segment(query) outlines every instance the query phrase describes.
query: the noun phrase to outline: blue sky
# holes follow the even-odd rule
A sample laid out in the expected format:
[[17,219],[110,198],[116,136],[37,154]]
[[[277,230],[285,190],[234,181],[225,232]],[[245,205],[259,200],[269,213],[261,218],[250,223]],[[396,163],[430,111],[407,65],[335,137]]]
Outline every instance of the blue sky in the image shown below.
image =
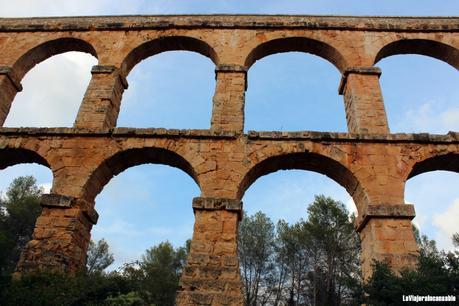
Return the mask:
[[[94,239],[107,238],[117,259],[114,267],[128,261],[138,259],[145,249],[161,241],[169,240],[178,246],[191,237],[193,225],[192,198],[199,195],[199,188],[190,177],[178,169],[159,165],[144,165],[128,169],[110,181],[96,199],[96,207],[101,217],[92,232]],[[246,98],[246,130],[288,130],[346,131],[343,102],[337,92],[340,75],[334,66],[322,59],[313,55],[293,52],[270,56],[255,63],[249,71]],[[10,1],[0,0],[1,16],[41,16],[74,15],[229,13],[354,15],[425,15],[447,16],[459,14],[458,1],[415,1],[408,0],[362,1],[283,1],[67,1]],[[199,54],[188,52],[166,52],[144,60],[134,68],[128,78],[130,88],[124,93],[118,126],[182,128],[206,128],[210,127],[211,101],[215,84],[213,63]],[[459,72],[443,62],[423,56],[390,56],[376,65],[382,69],[381,83],[391,132],[426,132],[444,134],[450,130],[459,131]],[[22,81],[24,89],[16,98],[5,126],[71,126],[90,77],[90,68],[98,62],[89,55],[72,52],[53,57],[32,69]],[[327,177],[312,172],[292,170],[278,172],[262,177],[251,186],[243,198],[245,208],[250,214],[260,210],[275,220],[282,218],[290,222],[306,217],[306,206],[313,201],[314,194],[328,195],[345,202],[351,210],[354,204],[345,190]],[[437,171],[418,176],[408,181],[405,194],[406,202],[415,204],[417,215],[415,221],[424,233],[438,240],[441,247],[450,248],[449,235],[459,230],[459,174]],[[37,177],[39,183],[48,189],[53,178],[47,168],[35,165],[16,165],[0,172],[0,190],[5,190],[15,176],[32,174]]]

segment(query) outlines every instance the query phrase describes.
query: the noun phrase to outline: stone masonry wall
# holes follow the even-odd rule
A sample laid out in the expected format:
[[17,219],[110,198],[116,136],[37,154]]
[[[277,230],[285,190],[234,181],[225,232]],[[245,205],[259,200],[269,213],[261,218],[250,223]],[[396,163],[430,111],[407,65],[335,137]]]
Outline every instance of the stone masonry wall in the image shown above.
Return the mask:
[[[5,121],[16,93],[22,90],[21,81],[24,75],[37,64],[53,55],[69,51],[87,52],[98,58],[98,64],[92,68],[92,78],[83,99],[73,128],[0,128],[0,169],[20,163],[34,162],[49,167],[53,173],[53,185],[50,193],[42,198],[43,212],[37,221],[32,240],[28,243],[17,267],[17,275],[40,269],[54,269],[72,273],[84,268],[86,252],[92,226],[98,222],[94,199],[112,177],[133,166],[148,163],[163,164],[179,168],[192,177],[202,190],[200,197],[190,201],[195,213],[195,225],[189,258],[181,280],[177,300],[177,305],[243,305],[237,253],[237,226],[241,218],[242,198],[245,192],[259,177],[283,169],[303,169],[324,174],[343,186],[353,198],[359,214],[355,224],[362,241],[363,277],[371,275],[371,260],[388,260],[395,271],[415,265],[417,248],[411,228],[416,205],[404,204],[405,180],[427,171],[444,170],[459,172],[459,134],[454,132],[443,135],[417,134],[390,134],[379,82],[380,70],[375,66],[380,59],[397,54],[421,54],[437,58],[459,69],[459,18],[338,17],[300,16],[120,16],[115,17],[0,18],[0,125]],[[256,61],[272,54],[291,51],[307,52],[319,56],[332,63],[343,76],[337,89],[343,97],[349,133],[299,131],[295,132],[273,132],[251,131],[244,135],[244,102],[249,70]],[[150,56],[173,49],[197,52],[211,59],[215,65],[216,84],[210,130],[183,130],[116,128],[123,92],[128,87],[126,77],[135,65]]]

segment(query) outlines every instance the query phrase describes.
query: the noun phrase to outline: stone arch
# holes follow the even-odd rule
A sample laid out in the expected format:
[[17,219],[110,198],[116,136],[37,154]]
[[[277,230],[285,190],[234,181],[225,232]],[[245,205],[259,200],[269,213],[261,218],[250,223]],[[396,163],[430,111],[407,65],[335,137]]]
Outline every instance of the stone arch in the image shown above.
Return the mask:
[[13,166],[17,164],[30,163],[36,163],[44,166],[52,170],[52,168],[46,159],[42,156],[36,152],[31,150],[20,148],[7,148],[0,150],[0,171],[10,166]]
[[459,154],[455,153],[448,153],[439,155],[431,156],[415,163],[411,169],[406,179],[407,180],[417,175],[427,172],[439,170],[450,171],[459,173]]
[[196,183],[200,187],[197,174],[191,164],[183,157],[177,153],[163,148],[135,148],[118,152],[107,158],[92,172],[83,189],[84,193],[83,198],[89,202],[93,202],[95,198],[101,191],[106,184],[115,176],[127,169],[134,166],[145,164],[162,164],[174,167],[180,169],[189,175]]
[[374,60],[374,64],[375,64],[384,58],[394,55],[411,54],[415,54],[429,56],[438,59],[447,63],[459,70],[459,50],[445,43],[432,40],[422,39],[403,39],[391,42],[382,47],[378,52]]
[[339,162],[331,158],[316,153],[306,152],[304,153],[291,153],[274,156],[272,156],[260,161],[247,171],[240,183],[238,189],[238,198],[241,199],[248,188],[260,177],[280,170],[290,170],[294,169],[312,171],[325,175],[345,188],[348,193],[353,197],[358,211],[365,205],[366,199],[366,194],[358,180],[349,169]]
[[245,60],[245,66],[248,68],[252,66],[256,61],[267,56],[278,53],[291,52],[296,51],[309,53],[323,58],[333,64],[341,72],[343,72],[347,65],[343,56],[337,49],[330,45],[321,41],[304,37],[289,37],[287,38],[280,38],[267,41],[255,47],[248,55]]
[[41,62],[52,56],[63,53],[72,51],[76,51],[88,53],[98,58],[95,48],[89,43],[81,39],[66,37],[68,38],[60,38],[44,42],[32,48],[25,53],[14,63],[13,68],[14,72],[20,81],[24,75],[36,65]]
[[11,81],[0,83],[0,125],[2,125],[6,119],[10,110],[11,105],[17,92],[22,90],[21,81],[27,72],[31,70],[37,64],[55,55],[71,51],[76,51],[88,53],[97,58],[97,52],[91,44],[81,39],[66,37],[56,39],[43,42],[33,47],[20,56],[12,65],[12,67],[7,67],[9,79]]
[[126,75],[131,71],[133,67],[141,61],[149,57],[162,52],[171,51],[190,51],[198,53],[209,58],[218,66],[218,57],[216,52],[209,44],[202,40],[185,36],[169,36],[167,37],[161,37],[143,43],[131,50],[127,56],[124,59],[121,65],[121,71]]

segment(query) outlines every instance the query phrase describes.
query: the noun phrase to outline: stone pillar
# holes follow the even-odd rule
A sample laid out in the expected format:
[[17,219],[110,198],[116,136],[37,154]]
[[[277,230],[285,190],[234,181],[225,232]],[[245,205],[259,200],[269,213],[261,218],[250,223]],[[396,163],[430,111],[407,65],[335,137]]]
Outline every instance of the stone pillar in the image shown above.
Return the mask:
[[193,237],[188,261],[181,278],[176,302],[178,306],[190,305],[243,305],[242,287],[237,254],[237,235],[238,225],[242,212],[242,204],[239,200],[219,198],[196,198],[192,201],[195,215],[195,223]]
[[0,126],[3,126],[10,109],[12,103],[17,92],[22,91],[22,86],[19,79],[12,68],[7,66],[0,66]]
[[372,273],[372,266],[373,260],[382,261],[388,261],[395,272],[399,271],[404,268],[413,268],[417,262],[418,247],[413,233],[411,220],[415,217],[415,213],[413,205],[407,204],[396,204],[394,205],[383,204],[379,205],[371,205],[367,206],[365,212],[356,221],[356,230],[360,233],[362,251],[361,258],[362,268],[362,272],[364,279],[368,279]]
[[216,68],[216,88],[213,100],[213,106],[211,124],[211,129],[215,131],[219,131],[243,133],[244,125],[244,113],[245,93],[247,86],[247,70],[245,67],[233,65],[221,65]]
[[98,215],[91,204],[83,200],[67,196],[55,194],[45,194],[42,198],[42,203],[43,210],[36,222],[32,240],[28,242],[21,256],[16,268],[16,275],[39,270],[53,270],[73,274],[85,268],[87,247],[90,239],[90,231],[92,227],[97,221]]
[[129,87],[127,81],[118,68],[114,66],[105,66],[97,65],[92,68],[92,78],[85,94],[73,127],[80,128],[97,128],[102,129],[115,127],[119,112],[123,91]]
[[384,134],[389,133],[386,113],[379,83],[379,78],[381,74],[381,70],[376,67],[353,67],[345,69],[339,88],[339,93],[344,96],[345,107],[348,130],[351,133]]

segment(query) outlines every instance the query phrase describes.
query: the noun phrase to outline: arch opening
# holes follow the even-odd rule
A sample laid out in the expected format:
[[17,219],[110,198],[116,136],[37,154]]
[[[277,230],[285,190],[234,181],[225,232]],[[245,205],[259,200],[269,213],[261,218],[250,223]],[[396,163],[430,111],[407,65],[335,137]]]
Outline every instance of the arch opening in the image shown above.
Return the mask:
[[426,172],[437,171],[448,171],[455,172],[459,173],[459,154],[451,153],[447,153],[449,154],[445,154],[433,156],[418,162],[414,165],[412,169],[408,175],[407,180],[412,178],[418,175]]
[[128,75],[132,68],[141,61],[156,54],[167,51],[193,51],[201,54],[207,57],[213,61],[216,66],[218,63],[218,58],[216,53],[210,45],[203,41],[195,38],[183,36],[174,36],[170,37],[162,37],[149,41],[143,43],[135,48],[125,57],[121,66],[121,69],[125,75]]
[[164,165],[143,164],[128,168],[108,182],[95,200],[95,207],[99,215],[98,223],[92,229],[91,236],[94,241],[105,239],[114,255],[115,262],[107,269],[112,270],[121,268],[124,264],[128,264],[140,259],[146,250],[168,240],[175,248],[184,247],[187,240],[192,238],[194,219],[192,204],[192,198],[198,196],[200,192],[199,187],[190,180],[190,176],[175,168]]
[[[23,91],[18,93],[12,103],[11,108],[6,118],[4,126],[11,127],[72,127],[78,112],[83,97],[91,78],[91,68],[97,64],[97,60],[94,56],[87,53],[77,52],[71,51],[67,52],[66,49],[72,50],[72,45],[67,48],[62,47],[52,50],[53,53],[60,53],[46,58],[41,62],[37,62],[45,56],[39,58],[35,57],[24,64],[28,71],[22,81],[23,87]],[[42,54],[43,51],[38,50],[37,53]],[[51,51],[47,51],[49,56]]]
[[245,131],[252,130],[271,130],[294,131],[303,130],[326,131],[347,131],[345,110],[343,101],[337,90],[341,77],[340,72],[328,62],[314,55],[296,52],[290,52],[267,56],[260,60],[248,72],[248,88],[246,93],[245,114]]
[[366,202],[366,195],[356,177],[344,166],[338,162],[328,157],[314,153],[290,153],[282,155],[270,157],[258,163],[254,166],[246,173],[239,186],[238,193],[238,197],[242,198],[247,189],[259,178],[265,175],[281,170],[305,170],[314,172],[325,175],[343,187],[350,194],[358,208],[363,206]]
[[22,79],[27,72],[39,63],[55,55],[72,51],[88,53],[97,59],[98,57],[97,53],[93,46],[84,40],[73,38],[61,38],[45,42],[29,50],[18,59],[13,66],[14,72],[19,79]]
[[374,64],[387,57],[395,55],[406,54],[414,54],[423,55],[435,58],[449,64],[459,70],[459,50],[453,47],[443,43],[435,41],[422,39],[404,39],[392,42],[384,46],[377,54],[374,61]]
[[88,202],[93,202],[95,198],[109,181],[115,176],[119,174],[128,168],[144,164],[162,164],[177,168],[183,171],[191,177],[196,183],[199,186],[197,175],[191,164],[183,157],[172,151],[160,148],[135,148],[119,152],[109,157],[100,164],[92,173],[84,187],[84,197]]
[[319,173],[308,170],[300,169],[292,169],[288,170],[279,170],[260,177],[249,187],[243,197],[244,209],[250,216],[259,211],[263,212],[274,221],[282,219],[292,224],[307,217],[307,208],[309,204],[313,202],[316,195],[323,195],[332,198],[345,204],[350,213],[357,213],[356,206],[351,196],[346,189],[328,177]]
[[34,151],[29,150],[25,149],[15,149],[8,148],[0,150],[0,170],[6,169],[8,167],[13,166],[18,164],[33,163],[43,166],[50,169],[51,168],[46,159]]
[[459,184],[459,154],[445,154],[443,155],[433,156],[415,164],[412,170],[409,174],[405,186],[405,201],[414,205],[416,212],[416,216],[413,220],[413,222],[422,234],[426,234],[429,239],[434,239],[437,243],[439,249],[453,250],[451,238],[453,234],[459,232],[459,228],[457,221],[459,217],[459,193],[457,187]]
[[3,277],[9,277],[14,271],[21,255],[27,244],[32,238],[37,218],[41,213],[40,198],[41,194],[50,192],[53,182],[53,174],[48,164],[45,159],[35,152],[22,149],[2,149],[0,152],[0,195],[1,199],[0,208],[0,232],[1,236],[0,243],[0,275]]
[[195,52],[179,51],[168,51],[148,58],[135,67],[128,76],[129,89],[125,92],[121,105],[117,126],[137,127],[144,128],[153,127],[187,129],[206,129],[210,128],[212,108],[212,96],[214,92],[215,84],[214,65],[205,57]]
[[[301,153],[268,158],[255,166],[246,176],[243,185],[247,190],[243,198],[245,216],[239,225],[238,242],[238,254],[245,296],[249,300],[266,300],[273,304],[277,301],[298,303],[308,305],[315,303],[327,304],[316,292],[316,284],[320,283],[320,279],[330,279],[341,288],[347,287],[339,279],[335,279],[335,272],[343,267],[334,267],[329,263],[343,260],[350,276],[358,280],[360,267],[360,247],[358,235],[353,225],[356,208],[351,195],[342,185],[348,180],[344,177],[337,182],[338,176],[330,175],[329,168],[324,164],[332,162],[326,157],[311,153]],[[327,295],[340,296],[342,292],[336,292],[333,285]],[[275,291],[269,284],[273,280],[278,284]],[[257,283],[259,289],[253,289],[253,283]],[[342,165],[339,172],[344,170]]]
[[383,72],[380,79],[384,101],[390,128],[392,132],[418,133],[425,132],[443,134],[449,131],[456,131],[459,127],[459,106],[457,102],[459,98],[459,90],[457,86],[459,75],[457,70],[442,59],[433,58],[431,54],[418,55],[414,54],[393,55],[382,60],[379,65]]
[[344,58],[337,49],[330,45],[317,40],[304,37],[291,37],[287,38],[274,39],[263,43],[259,45],[250,52],[245,61],[245,66],[249,68],[258,60],[269,55],[279,53],[296,51],[299,52],[304,52],[314,54],[327,60],[334,65],[339,71],[343,71],[346,67],[346,63]]

